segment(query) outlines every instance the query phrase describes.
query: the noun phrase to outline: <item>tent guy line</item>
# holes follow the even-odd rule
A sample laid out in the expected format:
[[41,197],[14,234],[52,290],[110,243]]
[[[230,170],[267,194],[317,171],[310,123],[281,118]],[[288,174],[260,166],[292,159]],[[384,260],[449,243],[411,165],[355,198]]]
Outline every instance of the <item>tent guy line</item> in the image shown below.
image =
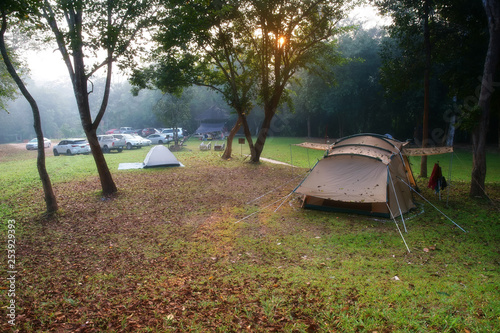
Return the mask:
[[271,190],[256,198],[246,203],[246,205],[247,205],[262,198],[267,195],[281,188],[300,177],[303,177],[303,175],[297,175],[285,183],[280,186],[277,187]]
[[[273,205],[281,201],[285,201],[290,195],[290,194],[285,195],[287,196],[282,197],[279,199],[264,207],[259,209],[253,213],[250,214],[239,220],[233,223],[235,224],[240,222],[256,214]],[[293,194],[293,191],[292,192]]]
[[443,212],[434,205],[427,199],[419,193],[408,184],[402,179],[400,177],[400,180],[404,183],[413,191],[417,194],[424,200],[428,203],[435,209],[450,221],[456,226],[464,232],[466,233],[468,232],[455,222]]

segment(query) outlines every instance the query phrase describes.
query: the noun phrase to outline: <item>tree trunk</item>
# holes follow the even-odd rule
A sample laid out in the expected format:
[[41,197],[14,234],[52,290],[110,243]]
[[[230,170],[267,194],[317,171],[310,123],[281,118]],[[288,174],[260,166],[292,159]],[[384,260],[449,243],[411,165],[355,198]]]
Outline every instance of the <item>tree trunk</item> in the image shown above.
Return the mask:
[[247,140],[250,152],[250,160],[252,160],[256,153],[255,148],[250,130],[248,124],[245,114],[242,117],[242,124],[244,131],[245,136]]
[[98,172],[102,190],[102,194],[106,196],[111,195],[117,192],[117,188],[114,182],[103,153],[98,141],[95,129],[85,133],[91,149],[92,153]]
[[[425,0],[424,7],[424,35],[425,57],[424,84],[424,104],[423,121],[422,148],[426,148],[428,144],[428,134],[429,112],[429,93],[430,79],[431,57],[430,33],[429,28],[429,24],[430,0]],[[421,165],[420,176],[425,178],[427,175],[427,156],[423,155],[421,158]]]
[[238,119],[228,135],[226,142],[226,147],[224,152],[221,158],[227,160],[231,158],[232,154],[232,144],[235,136],[241,127],[242,122],[241,119],[241,114],[238,118]]
[[[87,87],[88,81],[84,62],[85,56],[83,51],[82,32],[82,18],[83,14],[80,8],[69,8],[65,14],[67,19],[67,23],[74,34],[71,38],[70,48],[71,52],[67,50],[62,32],[58,28],[54,13],[49,3],[45,1],[43,9],[43,15],[47,21],[55,35],[57,44],[67,68],[72,82],[75,97],[82,125],[91,149],[96,165],[101,183],[102,191],[102,195],[110,195],[117,192],[117,188],[113,180],[102,151],[98,142],[96,134],[97,128],[105,112],[109,96],[112,68],[112,52],[108,47],[107,72],[105,88],[101,106],[94,122],[92,120],[88,96],[89,92]],[[108,11],[108,25],[111,25],[111,17]],[[70,61],[72,56],[73,62]]]
[[256,142],[254,147],[255,153],[251,158],[251,162],[255,163],[259,163],[260,161],[260,157],[262,153],[271,125],[272,117],[273,112],[265,112],[265,116],[259,132],[257,138]]
[[103,196],[112,195],[118,191],[108,167],[103,153],[98,141],[96,133],[97,127],[92,122],[89,103],[88,100],[87,85],[87,80],[83,73],[83,69],[80,69],[75,61],[75,72],[76,76],[75,95],[77,100],[77,104],[80,115],[81,122],[91,149],[99,176]]
[[481,115],[479,123],[472,132],[473,150],[473,166],[471,178],[470,196],[485,196],[486,160],[486,141],[491,105],[491,96],[494,91],[493,83],[495,78],[493,78],[498,66],[500,55],[500,3],[496,0],[482,0],[488,20],[489,36],[490,34],[488,50],[486,56],[478,105],[481,110]]
[[38,106],[36,102],[18,75],[11,61],[6,48],[4,37],[7,27],[7,20],[6,13],[2,10],[2,25],[0,33],[0,51],[7,69],[9,73],[16,83],[23,95],[29,103],[32,110],[34,122],[34,127],[38,141],[37,168],[42,184],[46,206],[46,213],[50,215],[58,211],[58,207],[57,202],[48,173],[46,169],[45,160],[44,135],[42,130],[40,114]]

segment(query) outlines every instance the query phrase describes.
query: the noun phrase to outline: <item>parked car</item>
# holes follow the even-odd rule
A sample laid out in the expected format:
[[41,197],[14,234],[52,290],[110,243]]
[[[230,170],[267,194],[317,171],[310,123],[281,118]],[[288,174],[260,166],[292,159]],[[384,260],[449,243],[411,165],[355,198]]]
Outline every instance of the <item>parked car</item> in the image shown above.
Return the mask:
[[110,134],[119,133],[119,130],[117,129],[111,129],[107,131],[106,130],[105,134]]
[[112,150],[117,150],[118,152],[122,152],[124,147],[125,147],[125,139],[121,138],[122,139],[116,138],[112,135],[98,135],[98,140],[103,153],[108,153]]
[[79,138],[75,139],[63,139],[53,148],[53,152],[55,156],[59,156],[61,154],[71,155],[82,154],[86,155],[90,153],[91,149],[89,143],[84,139]]
[[173,140],[172,138],[167,137],[167,135],[166,134],[156,133],[157,134],[152,134],[146,137],[146,139],[150,140],[152,143],[153,144],[162,144],[167,143]]
[[[170,139],[174,139],[174,129],[172,128],[166,128],[168,129],[163,129],[161,133],[166,135],[169,136]],[[183,132],[182,128],[177,128],[177,132],[178,138],[179,139],[183,138]]]
[[147,146],[151,145],[151,141],[136,135],[126,134],[113,134],[113,137],[120,139],[124,139],[125,141],[125,148],[129,150],[135,147],[136,148],[142,148],[143,146]]
[[119,133],[124,134],[132,131],[132,127],[120,127]]
[[[29,150],[37,150],[38,148],[38,143],[37,138],[35,138],[31,140],[26,144],[26,149]],[[51,140],[44,138],[44,148],[50,148],[51,146]]]
[[153,128],[144,128],[141,135],[144,137],[146,137],[152,134],[159,133],[159,131],[157,129]]
[[132,130],[127,130],[120,133],[123,134],[127,134],[136,135],[140,135],[142,133],[142,129],[130,129]]

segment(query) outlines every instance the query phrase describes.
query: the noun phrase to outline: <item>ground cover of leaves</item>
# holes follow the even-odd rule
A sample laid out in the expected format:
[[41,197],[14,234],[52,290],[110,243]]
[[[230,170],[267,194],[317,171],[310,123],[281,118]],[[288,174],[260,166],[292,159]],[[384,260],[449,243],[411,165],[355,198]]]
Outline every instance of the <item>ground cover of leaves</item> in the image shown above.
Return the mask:
[[303,176],[304,170],[268,163],[253,165],[240,160],[221,161],[214,154],[207,157],[190,160],[185,168],[120,171],[112,173],[120,192],[113,197],[102,197],[97,176],[54,184],[61,209],[56,217],[47,219],[40,216],[43,206],[39,188],[26,189],[22,197],[12,198],[8,205],[16,208],[14,214],[20,226],[16,253],[18,274],[16,327],[11,327],[2,320],[1,330],[25,332],[368,332],[426,331],[431,332],[485,332],[500,327],[499,268],[498,202],[500,186],[492,187],[493,204],[468,200],[465,185],[457,187],[451,202],[451,218],[458,219],[464,214],[470,217],[465,227],[480,240],[467,235],[449,225],[447,220],[433,213],[418,216],[408,222],[411,232],[405,235],[413,253],[407,252],[392,222],[355,215],[305,211],[300,208],[300,199],[294,195],[287,197]]

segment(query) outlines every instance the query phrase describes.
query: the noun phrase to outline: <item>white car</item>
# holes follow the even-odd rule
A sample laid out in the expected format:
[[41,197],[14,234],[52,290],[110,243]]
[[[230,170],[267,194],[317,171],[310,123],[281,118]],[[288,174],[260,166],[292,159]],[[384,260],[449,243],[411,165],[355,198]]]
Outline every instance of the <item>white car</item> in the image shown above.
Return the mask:
[[[35,138],[31,140],[26,144],[26,149],[29,150],[37,150],[38,148],[38,143],[37,138]],[[51,146],[51,140],[44,138],[44,148],[50,148]]]
[[121,139],[125,139],[125,148],[129,150],[135,147],[136,148],[142,148],[143,146],[147,146],[151,145],[151,141],[143,138],[137,135],[125,134],[111,134],[116,138]]
[[98,140],[103,153],[108,153],[112,150],[116,150],[121,153],[123,149],[126,143],[125,144],[125,139],[120,139],[116,138],[112,135],[98,135]]
[[154,144],[161,144],[168,143],[173,140],[170,138],[165,134],[152,134],[148,136],[145,138],[149,140]]
[[[170,139],[175,139],[173,138],[174,134],[174,129],[172,128],[166,128],[161,131],[162,134],[166,134]],[[177,135],[178,139],[184,138],[183,137],[183,132],[182,128],[177,128]]]
[[91,151],[89,143],[85,139],[79,138],[76,139],[63,139],[53,148],[53,152],[55,156],[59,156],[61,154],[71,155],[82,154],[88,155]]

